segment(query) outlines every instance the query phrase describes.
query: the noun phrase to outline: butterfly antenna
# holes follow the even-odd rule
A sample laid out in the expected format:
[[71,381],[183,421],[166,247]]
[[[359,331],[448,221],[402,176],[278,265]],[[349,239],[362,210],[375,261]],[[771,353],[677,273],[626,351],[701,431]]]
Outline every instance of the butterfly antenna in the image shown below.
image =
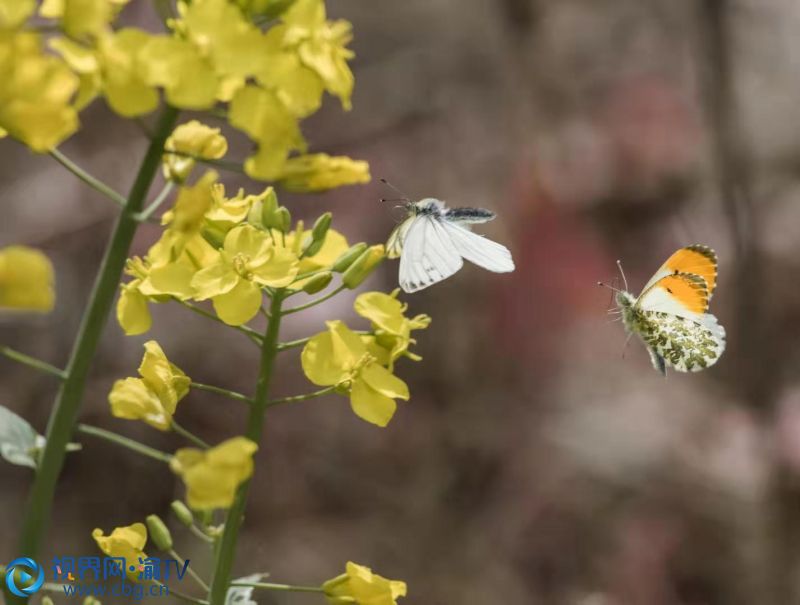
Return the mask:
[[381,199],[382,202],[402,201],[409,202],[411,201],[409,197],[403,192],[398,188],[383,178],[378,179],[385,185],[389,187],[401,196],[400,198],[391,200],[387,199]]
[[624,287],[626,291],[628,290],[628,286],[627,282],[626,277],[623,270],[621,261],[617,259],[616,263],[617,265],[623,281]]
[[618,293],[622,291],[620,289],[601,281],[598,281],[597,284],[600,287],[604,287],[609,289],[613,292]]

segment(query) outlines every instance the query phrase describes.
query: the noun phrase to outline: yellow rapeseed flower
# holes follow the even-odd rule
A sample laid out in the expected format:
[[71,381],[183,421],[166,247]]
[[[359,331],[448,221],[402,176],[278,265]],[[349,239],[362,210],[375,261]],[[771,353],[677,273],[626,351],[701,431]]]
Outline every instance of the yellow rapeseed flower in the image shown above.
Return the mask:
[[79,87],[79,80],[61,59],[43,52],[40,35],[30,32],[13,32],[0,30],[0,130],[0,135],[9,134],[37,152],[49,151],[75,132],[78,127],[77,113],[70,101]]
[[297,256],[281,246],[276,246],[269,235],[246,224],[235,227],[225,237],[223,249],[219,252],[217,261],[195,274],[192,283],[197,301],[211,298],[218,317],[230,325],[240,325],[246,323],[256,315],[262,303],[262,286],[284,287],[292,283],[298,272],[299,262]]
[[315,72],[322,80],[328,92],[338,97],[345,109],[350,109],[354,78],[347,62],[355,54],[345,46],[352,40],[351,24],[345,20],[327,21],[324,0],[297,0],[281,17],[287,28],[284,39],[284,46],[296,48],[301,61],[307,67]]
[[220,508],[228,508],[232,505],[237,488],[252,475],[253,469],[252,455],[259,449],[255,443],[243,437],[235,437],[205,451],[193,448],[185,448],[177,451],[171,463],[172,471],[181,476],[187,488],[187,501],[190,507],[197,510],[208,510]]
[[108,32],[99,38],[97,46],[97,55],[98,69],[102,79],[102,91],[111,109],[123,117],[135,117],[149,113],[157,108],[159,100],[158,93],[153,84],[146,79],[147,60],[142,54],[150,45],[154,37],[144,31],[132,28],[124,28],[112,33]]
[[396,289],[390,294],[375,291],[362,293],[356,299],[354,303],[354,309],[360,315],[370,320],[375,334],[374,341],[376,345],[388,351],[390,368],[394,360],[404,355],[416,361],[422,358],[408,351],[409,345],[417,343],[411,336],[412,330],[424,329],[430,325],[431,319],[428,315],[421,314],[411,318],[405,316],[407,305],[397,299],[400,290]]
[[[140,559],[144,560],[148,557],[143,550],[147,542],[147,527],[142,523],[135,523],[129,526],[115,528],[109,536],[105,536],[102,530],[98,528],[94,529],[92,533],[93,538],[102,552],[109,557],[126,559],[126,572],[129,579],[133,581],[138,580]],[[135,567],[134,571],[129,570],[131,565]]]
[[205,219],[205,215],[212,206],[212,193],[219,174],[210,169],[193,185],[180,188],[174,207],[162,216],[162,223],[166,228],[161,238],[148,253],[152,260],[156,258],[162,259],[162,263],[157,264],[169,263],[181,256],[187,244],[200,235]]
[[349,561],[346,565],[346,573],[325,582],[322,587],[328,601],[332,605],[396,605],[397,598],[407,596],[407,587],[405,582],[387,579],[372,572],[369,568]]
[[284,165],[278,180],[286,190],[300,192],[319,192],[347,185],[361,184],[370,182],[369,166],[367,162],[354,160],[345,156],[330,156],[324,153],[317,153],[298,156],[288,159]]
[[165,178],[181,183],[187,179],[195,164],[195,158],[208,159],[218,159],[224,156],[228,147],[226,139],[221,133],[219,128],[212,128],[196,120],[192,120],[175,128],[164,144],[165,152],[179,152],[177,153],[165,153],[163,160],[163,170]]
[[179,368],[170,362],[156,341],[148,341],[145,345],[145,354],[138,370],[141,378],[128,378],[116,381],[109,395],[112,414],[119,418],[141,420],[160,430],[165,431],[171,428],[172,419],[179,401],[188,393],[191,381]]
[[351,406],[356,415],[366,421],[382,427],[386,426],[396,411],[395,399],[409,400],[408,386],[379,363],[378,359],[369,352],[365,343],[340,320],[327,322],[328,330],[312,337],[303,350],[301,357],[302,367],[307,378],[313,383],[320,386],[336,386],[339,392],[349,393]]
[[230,103],[228,118],[231,125],[241,130],[259,144],[258,152],[246,160],[244,166],[245,172],[252,178],[262,180],[273,180],[279,177],[289,153],[293,151],[305,151],[306,145],[301,133],[297,119],[287,108],[274,92],[252,85],[248,85],[239,89],[234,95]]
[[41,252],[35,249],[24,246],[11,246],[0,250],[0,308],[4,308],[43,312],[50,312],[54,305],[54,272],[50,260]]

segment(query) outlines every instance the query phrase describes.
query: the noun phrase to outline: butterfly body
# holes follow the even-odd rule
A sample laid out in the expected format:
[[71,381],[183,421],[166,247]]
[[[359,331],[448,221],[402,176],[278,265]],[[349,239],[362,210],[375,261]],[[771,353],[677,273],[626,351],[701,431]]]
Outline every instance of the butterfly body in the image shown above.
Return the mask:
[[725,330],[708,311],[708,304],[716,284],[717,260],[714,251],[700,244],[680,249],[674,253],[651,279],[637,298],[626,290],[618,292],[616,298],[617,305],[627,332],[639,336],[647,348],[654,367],[664,375],[668,366],[683,372],[696,372],[711,366],[719,359],[725,348]]
[[388,258],[400,258],[399,280],[401,288],[408,293],[423,289],[452,275],[462,267],[464,259],[493,272],[509,272],[514,270],[514,264],[508,249],[497,243],[471,232],[471,225],[488,222],[496,217],[492,211],[479,208],[449,208],[440,200],[433,198],[425,198],[419,201],[406,204],[408,216],[391,234],[386,245]]

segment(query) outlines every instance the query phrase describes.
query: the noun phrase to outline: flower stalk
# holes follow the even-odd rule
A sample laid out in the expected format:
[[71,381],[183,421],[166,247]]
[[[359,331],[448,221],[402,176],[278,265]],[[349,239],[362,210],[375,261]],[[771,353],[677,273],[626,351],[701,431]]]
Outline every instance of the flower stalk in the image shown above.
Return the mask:
[[86,424],[77,424],[76,431],[81,434],[88,435],[100,438],[160,462],[169,463],[173,457],[170,454],[154,449],[139,442],[110,431]]
[[51,156],[69,171],[89,186],[102,194],[122,208],[127,208],[127,200],[119,193],[80,167],[57,149],[53,149],[49,153]]
[[[66,370],[66,375],[51,412],[46,434],[47,441],[31,491],[23,520],[18,551],[35,558],[40,551],[50,519],[56,484],[63,465],[67,445],[73,433],[83,396],[86,380],[104,327],[112,306],[131,243],[138,225],[135,215],[140,211],[158,169],[164,143],[178,116],[178,110],[167,106],[160,115],[153,139],[148,148],[110,240],[85,312]],[[9,597],[11,603],[25,600]]]
[[66,372],[50,364],[20,352],[6,346],[0,346],[0,354],[12,360],[37,370],[57,377],[63,380],[66,378]]
[[[272,380],[274,365],[278,350],[278,340],[282,313],[281,309],[285,293],[284,289],[274,291],[270,307],[270,317],[263,340],[257,389],[248,418],[245,436],[260,446],[263,430],[263,424],[265,412],[269,405],[269,392]],[[219,543],[209,599],[210,605],[224,605],[229,586],[239,532],[242,524],[249,491],[250,479],[239,487],[233,504],[227,514],[223,535]]]

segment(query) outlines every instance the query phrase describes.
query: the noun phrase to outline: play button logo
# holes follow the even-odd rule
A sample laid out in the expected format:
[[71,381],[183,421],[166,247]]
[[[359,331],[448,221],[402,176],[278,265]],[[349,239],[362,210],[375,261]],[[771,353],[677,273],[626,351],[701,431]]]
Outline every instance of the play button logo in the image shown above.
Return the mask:
[[6,566],[5,582],[8,589],[14,595],[25,598],[35,594],[42,586],[44,582],[44,569],[30,557],[21,557],[13,561]]

